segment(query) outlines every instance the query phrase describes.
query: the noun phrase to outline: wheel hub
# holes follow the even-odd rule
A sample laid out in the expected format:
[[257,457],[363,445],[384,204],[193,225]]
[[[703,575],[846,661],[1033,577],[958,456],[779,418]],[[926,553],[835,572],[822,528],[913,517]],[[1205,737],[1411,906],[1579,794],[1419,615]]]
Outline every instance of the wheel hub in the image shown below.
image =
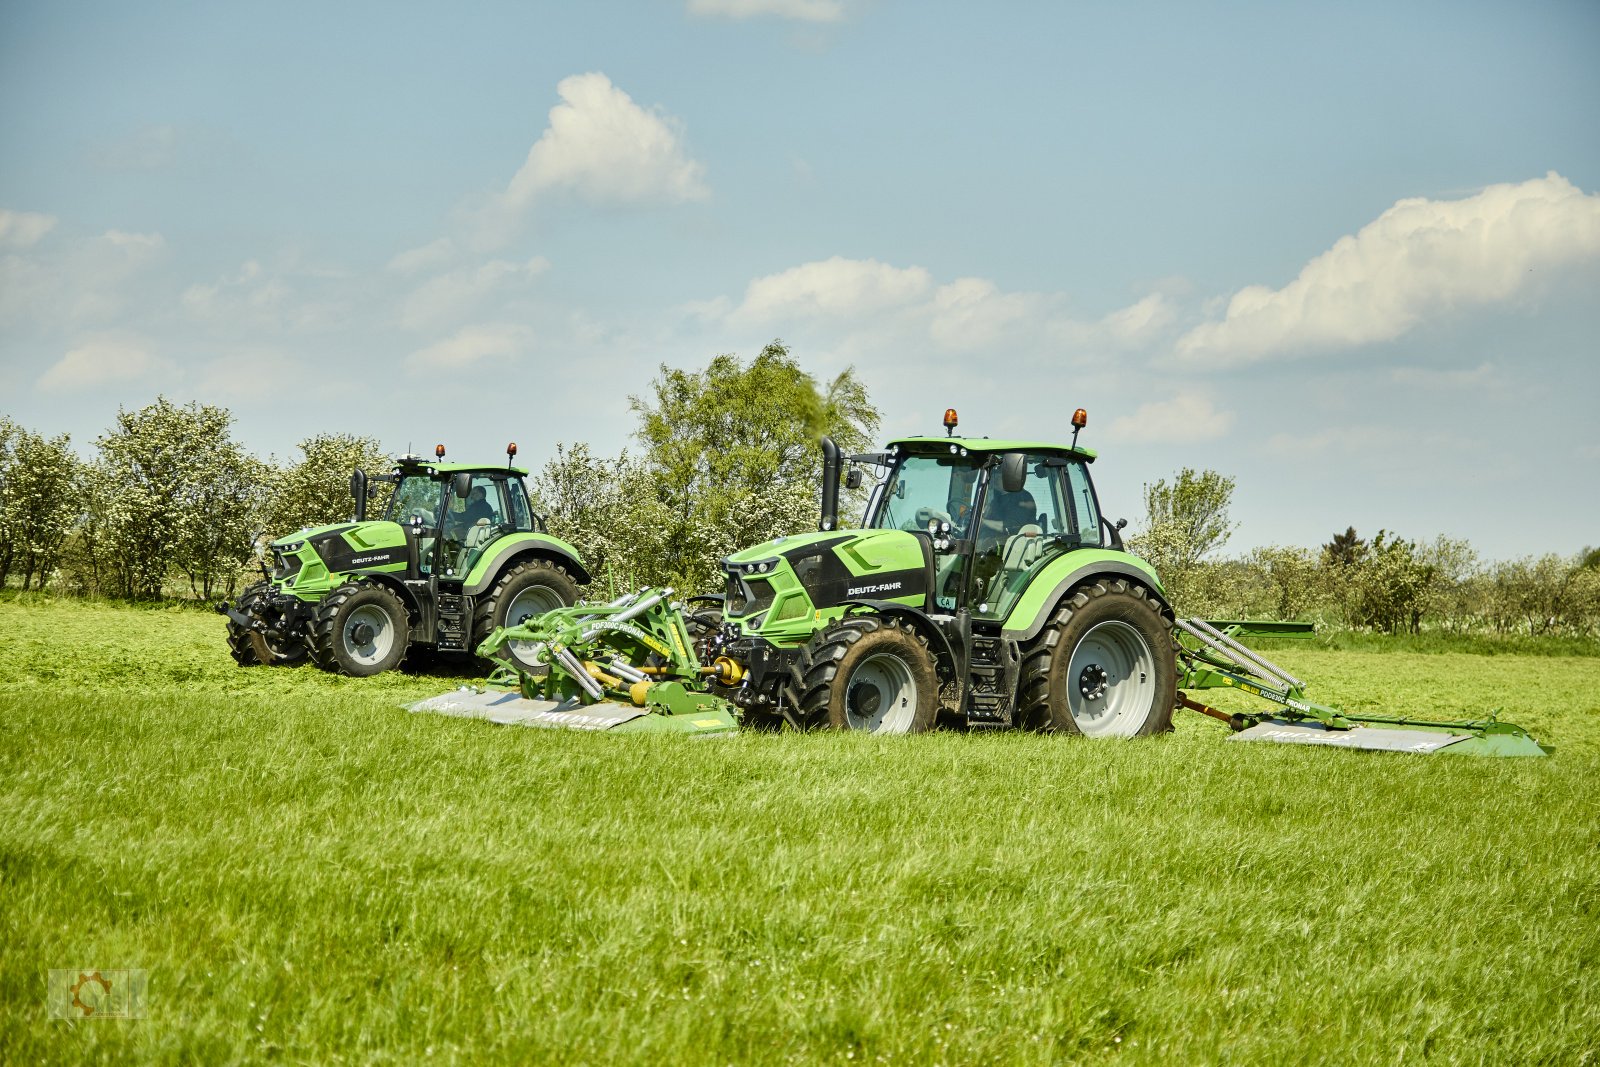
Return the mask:
[[373,643],[376,635],[375,629],[369,623],[362,621],[352,626],[349,633],[351,643],[356,646],[364,647]]
[[1094,700],[1103,696],[1108,688],[1110,680],[1106,671],[1099,663],[1090,663],[1082,669],[1078,682],[1079,691],[1086,700]]

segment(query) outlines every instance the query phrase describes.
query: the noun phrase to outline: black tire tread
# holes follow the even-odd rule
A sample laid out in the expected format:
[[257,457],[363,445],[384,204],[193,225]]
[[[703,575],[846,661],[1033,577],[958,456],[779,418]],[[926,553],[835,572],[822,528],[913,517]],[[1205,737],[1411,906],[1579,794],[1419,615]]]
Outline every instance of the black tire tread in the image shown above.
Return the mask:
[[[1166,647],[1152,649],[1152,654],[1158,658],[1165,656],[1176,662],[1176,648],[1173,642],[1174,617],[1171,610],[1142,585],[1119,578],[1103,578],[1077,586],[1060,600],[1054,615],[1034,641],[1024,650],[1018,687],[1017,710],[1014,721],[1025,729],[1048,731],[1054,729],[1049,699],[1050,669],[1064,630],[1075,614],[1107,596],[1130,599],[1155,615],[1166,640]],[[1166,722],[1154,732],[1169,732],[1172,728],[1169,715]]]
[[[380,590],[392,598],[400,607],[401,620],[408,621],[408,612],[403,603],[384,585],[368,580],[355,580],[338,587],[317,605],[309,627],[308,651],[313,662],[321,669],[337,674],[351,675],[336,654],[337,620],[345,603],[358,593],[370,589]],[[410,643],[408,631],[403,637],[402,651],[394,666],[404,661]]]
[[[926,639],[911,626],[899,627],[894,619],[871,615],[854,615],[837,620],[816,633],[803,649],[791,670],[790,692],[801,729],[813,729],[829,725],[830,698],[840,663],[853,646],[865,637],[884,628],[892,628],[909,637],[931,658]],[[937,696],[935,696],[935,718],[937,714]]]

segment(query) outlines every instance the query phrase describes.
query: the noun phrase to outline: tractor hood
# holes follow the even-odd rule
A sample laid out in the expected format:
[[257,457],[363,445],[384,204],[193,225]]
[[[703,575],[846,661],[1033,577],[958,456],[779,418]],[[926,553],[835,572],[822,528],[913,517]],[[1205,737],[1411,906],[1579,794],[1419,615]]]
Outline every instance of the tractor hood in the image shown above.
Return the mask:
[[902,530],[841,530],[781,537],[731,555],[721,562],[728,577],[724,617],[747,634],[758,634],[778,643],[805,640],[814,629],[819,613],[849,601],[866,600],[892,601],[918,607],[925,603],[928,586],[928,545],[926,538]]
[[309,528],[273,541],[270,546],[272,575],[275,579],[288,579],[292,592],[322,590],[332,575],[356,571],[405,571],[409,555],[404,530],[395,522],[376,520],[358,523],[338,523]]

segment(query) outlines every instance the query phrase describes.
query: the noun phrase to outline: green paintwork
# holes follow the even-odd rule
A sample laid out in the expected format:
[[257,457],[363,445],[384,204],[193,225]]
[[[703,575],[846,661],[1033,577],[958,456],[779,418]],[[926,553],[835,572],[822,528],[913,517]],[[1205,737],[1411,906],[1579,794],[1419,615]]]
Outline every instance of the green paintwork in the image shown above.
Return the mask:
[[503,535],[486,543],[476,551],[464,580],[465,586],[472,587],[486,584],[491,577],[490,568],[494,561],[509,546],[525,547],[531,550],[548,550],[553,547],[568,554],[574,559],[580,559],[576,548],[568,542],[549,534],[522,531]]
[[982,453],[1023,452],[1046,453],[1074,456],[1092,463],[1097,457],[1097,451],[1082,446],[1074,447],[1055,442],[1044,442],[1017,440],[994,440],[986,438],[938,437],[908,437],[891,441],[888,445],[920,453],[948,451],[951,446]]
[[[1230,688],[1259,697],[1276,707],[1261,712],[1233,714],[1233,729],[1244,730],[1268,722],[1314,722],[1332,731],[1352,731],[1356,729],[1399,730],[1455,735],[1466,739],[1429,751],[1437,754],[1544,757],[1553,752],[1515,724],[1500,722],[1493,713],[1487,719],[1439,720],[1351,712],[1309,701],[1303,685],[1291,686],[1266,678],[1265,673],[1245,668],[1242,662],[1228,662],[1188,633],[1177,631],[1179,650],[1178,690]],[[1261,624],[1244,621],[1224,621],[1210,624],[1237,642],[1254,630],[1266,629],[1273,636],[1301,635],[1311,628],[1307,623]]]
[[1044,613],[1053,611],[1063,590],[1057,588],[1073,574],[1087,569],[1091,574],[1097,568],[1104,568],[1107,574],[1115,573],[1112,567],[1132,567],[1144,578],[1150,588],[1165,601],[1166,593],[1154,569],[1144,560],[1136,555],[1107,548],[1083,548],[1069,551],[1041,561],[1037,568],[1024,573],[1025,589],[1003,622],[1003,629],[1013,635],[1031,630]]
[[[729,703],[700,689],[704,675],[681,611],[670,603],[670,590],[647,589],[611,605],[580,605],[548,612],[516,626],[498,629],[479,645],[478,655],[492,659],[507,642],[530,642],[544,647],[536,654],[548,664],[544,673],[536,674],[505,664],[488,679],[491,685],[516,688],[529,701],[576,702],[585,707],[644,707],[645,713],[609,728],[616,732],[668,732],[700,735],[729,732],[737,728],[737,718]],[[643,704],[635,703],[635,688],[611,662],[619,658],[637,671],[654,663],[648,681],[640,684]],[[586,668],[581,675],[573,671],[574,662]]]
[[397,463],[397,470],[404,474],[437,473],[446,477],[459,472],[478,473],[499,473],[508,472],[524,478],[529,474],[528,469],[514,466],[486,464],[457,463],[416,460],[402,460]]
[[[802,645],[818,630],[852,609],[847,604],[817,608],[786,555],[819,543],[838,542],[827,549],[851,577],[869,585],[874,574],[923,569],[924,560],[917,536],[905,531],[844,529],[777,538],[726,557],[728,567],[769,562],[773,569],[744,576],[748,582],[767,582],[774,594],[770,605],[757,611],[727,615],[725,619],[746,634],[757,635],[781,647]],[[877,598],[918,608],[924,605],[923,593],[904,596]],[[759,626],[750,626],[759,616]]]

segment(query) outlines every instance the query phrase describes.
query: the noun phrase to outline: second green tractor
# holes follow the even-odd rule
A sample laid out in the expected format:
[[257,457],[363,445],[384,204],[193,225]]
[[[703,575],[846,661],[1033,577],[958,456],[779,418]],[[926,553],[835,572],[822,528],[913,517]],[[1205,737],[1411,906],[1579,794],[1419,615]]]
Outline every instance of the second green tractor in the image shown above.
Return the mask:
[[[291,665],[309,659],[330,672],[369,676],[396,667],[407,654],[421,651],[470,654],[490,633],[576,602],[590,575],[572,545],[547,534],[529,502],[522,469],[511,465],[516,445],[510,445],[505,465],[445,463],[443,445],[432,460],[409,454],[398,459],[392,472],[372,478],[358,470],[350,481],[356,507],[353,521],[304,529],[271,542],[263,550],[263,579],[244,590],[236,603],[217,606],[226,617],[229,649],[239,665]],[[365,508],[375,482],[392,484],[383,516],[368,520]],[[528,666],[519,644],[500,653],[508,662]]]

